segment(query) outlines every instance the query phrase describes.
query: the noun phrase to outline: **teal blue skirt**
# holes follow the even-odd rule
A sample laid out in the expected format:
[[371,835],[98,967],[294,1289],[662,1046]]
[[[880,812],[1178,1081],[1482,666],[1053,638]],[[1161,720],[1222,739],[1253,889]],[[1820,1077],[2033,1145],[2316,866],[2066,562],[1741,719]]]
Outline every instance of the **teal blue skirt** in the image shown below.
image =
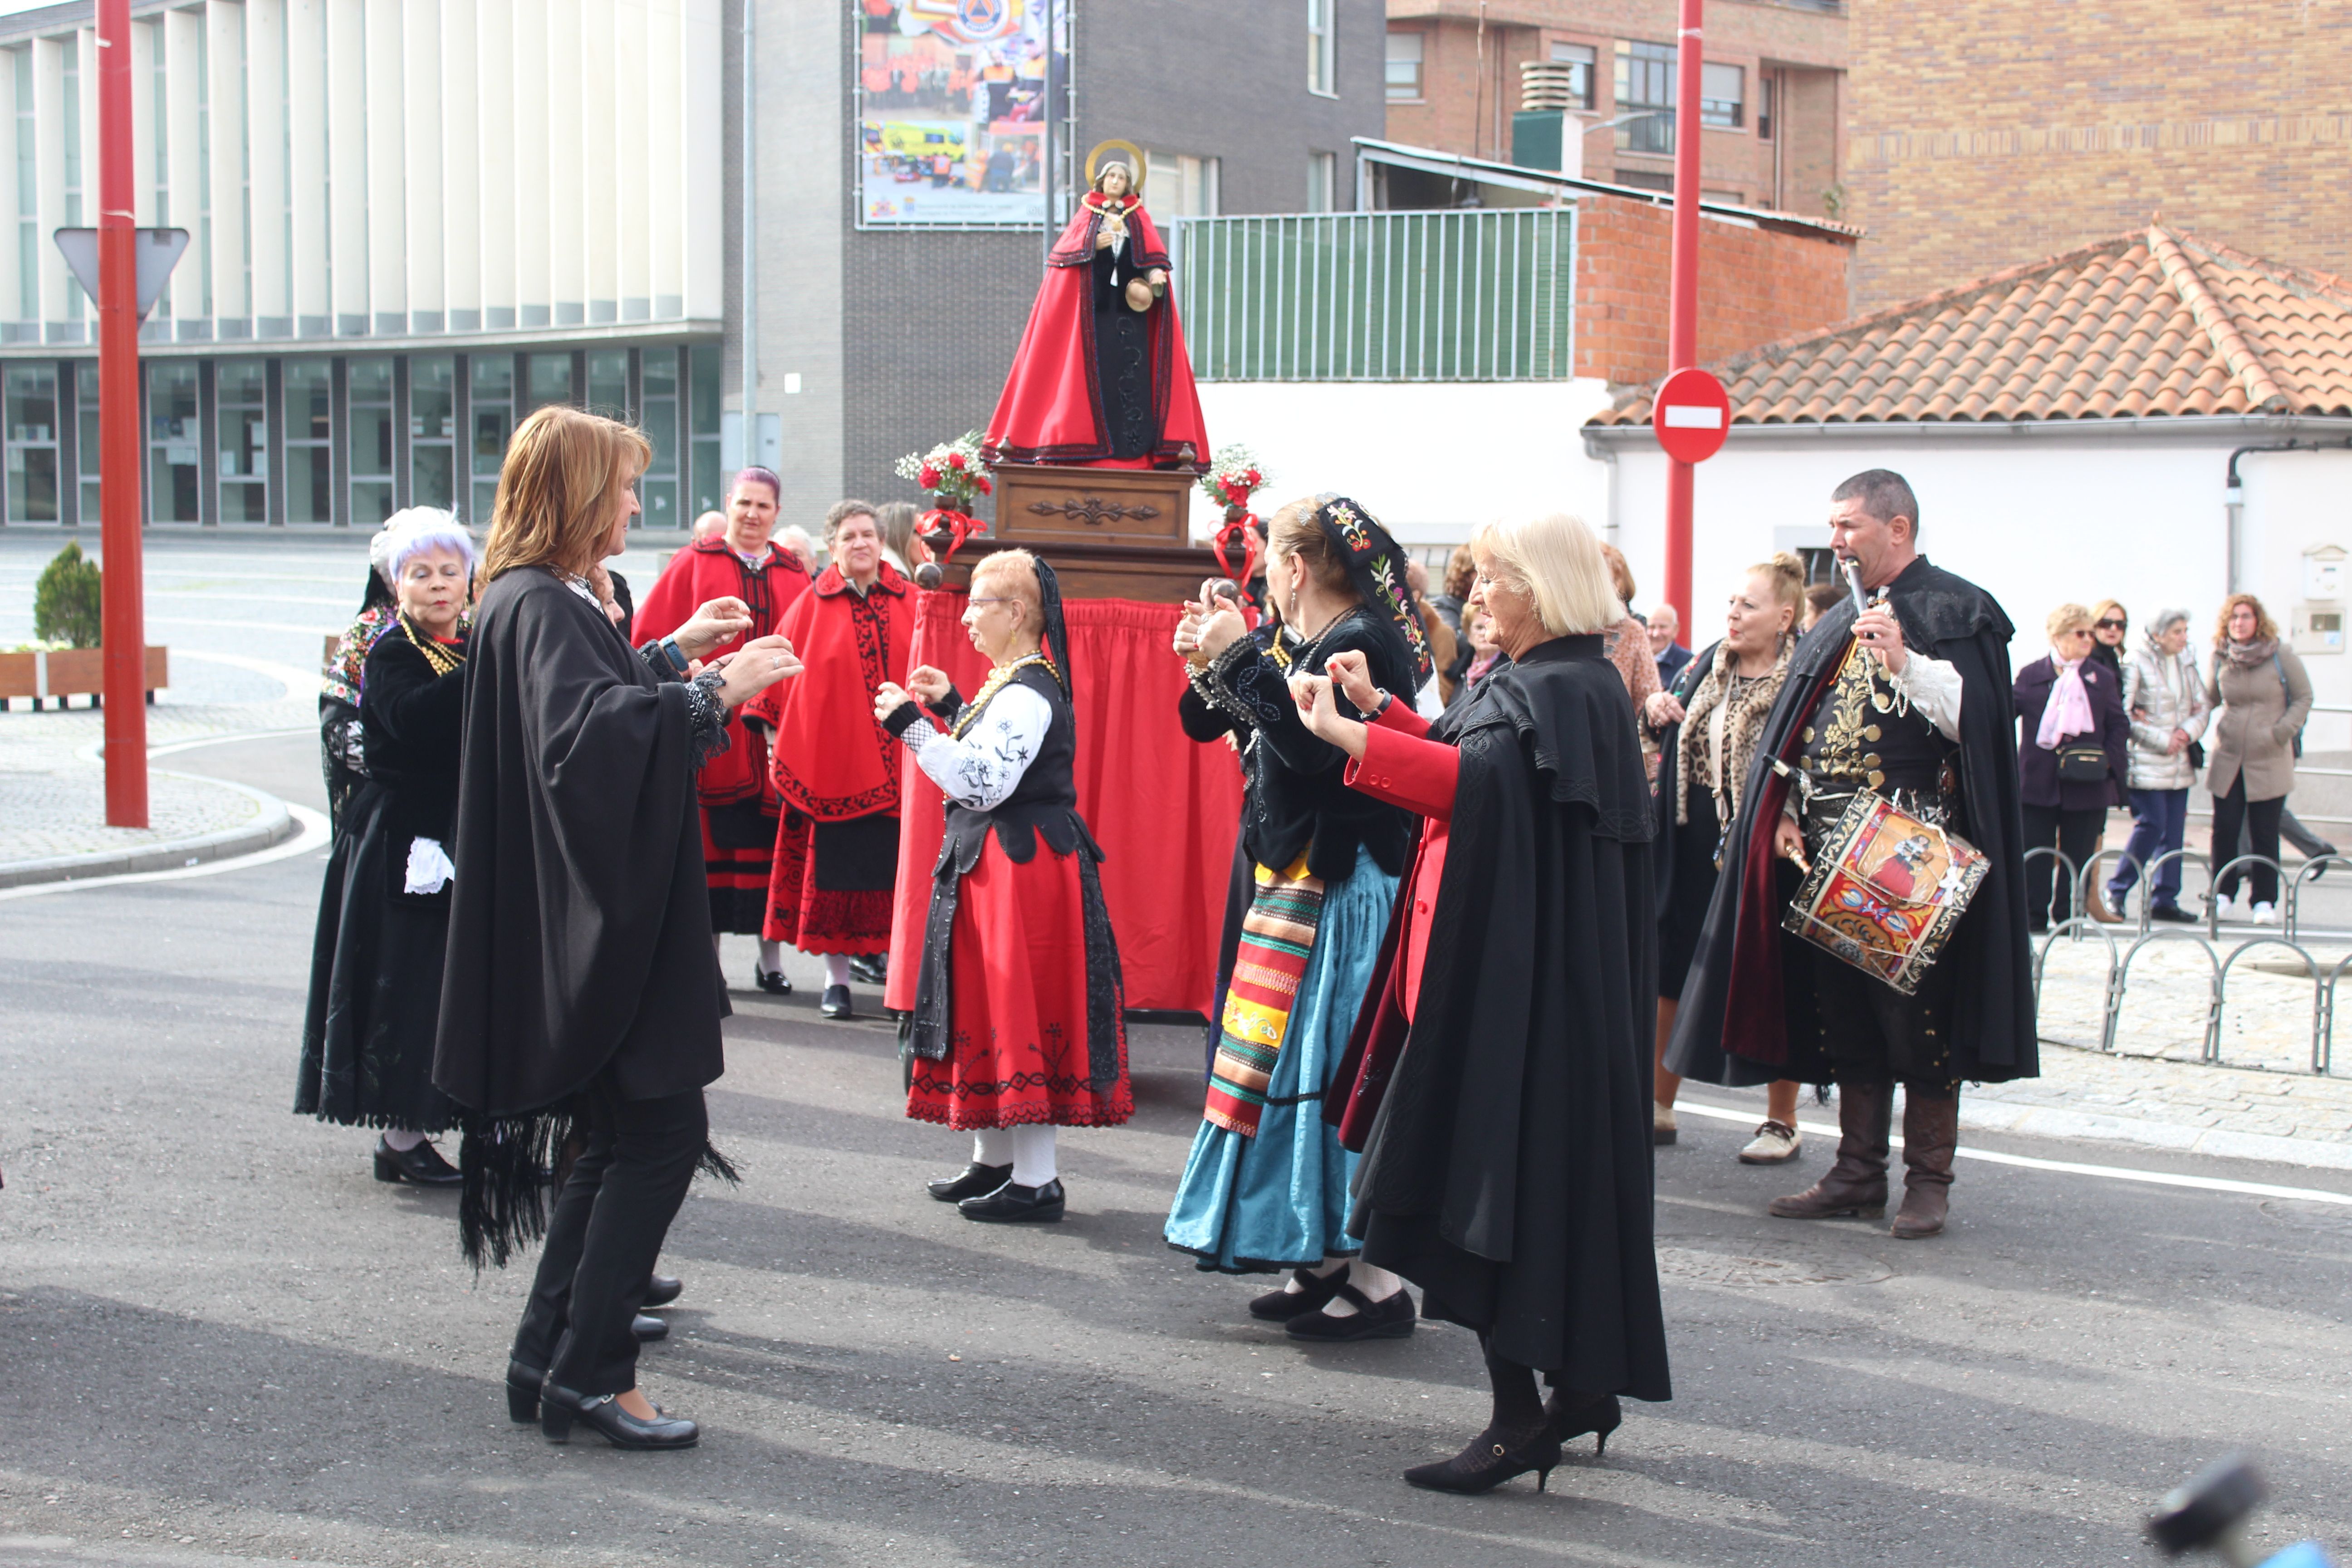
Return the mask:
[[1195,1255],[1200,1269],[1236,1273],[1280,1271],[1359,1252],[1361,1241],[1346,1232],[1351,1181],[1358,1157],[1340,1147],[1335,1129],[1324,1121],[1322,1096],[1344,1051],[1380,953],[1399,882],[1360,850],[1353,875],[1328,890],[1314,943],[1270,1081],[1258,1132],[1248,1138],[1204,1120],[1197,1132],[1163,1235],[1171,1247]]

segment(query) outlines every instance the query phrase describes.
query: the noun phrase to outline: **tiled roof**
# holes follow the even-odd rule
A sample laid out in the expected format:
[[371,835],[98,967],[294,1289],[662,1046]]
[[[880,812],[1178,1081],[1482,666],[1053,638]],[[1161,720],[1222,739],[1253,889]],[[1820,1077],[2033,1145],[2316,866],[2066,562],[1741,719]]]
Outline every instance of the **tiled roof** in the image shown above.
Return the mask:
[[[1904,421],[1990,421],[2244,414],[2352,415],[2352,279],[2272,262],[2154,225],[2149,227],[1850,321],[1828,331],[1779,342],[1710,366],[1727,385],[1736,425]],[[1590,422],[1599,426],[1647,424],[1654,385],[1632,389]]]

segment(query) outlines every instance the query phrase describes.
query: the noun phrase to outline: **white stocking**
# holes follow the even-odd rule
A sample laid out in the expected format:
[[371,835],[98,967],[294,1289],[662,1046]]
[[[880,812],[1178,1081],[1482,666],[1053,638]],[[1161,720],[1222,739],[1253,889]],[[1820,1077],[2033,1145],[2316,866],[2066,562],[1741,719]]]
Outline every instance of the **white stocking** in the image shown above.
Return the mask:
[[1023,1125],[1011,1130],[1013,1163],[1013,1182],[1021,1187],[1041,1187],[1057,1178],[1055,1128],[1051,1125]]
[[851,982],[850,959],[846,954],[829,953],[823,955],[825,972],[825,984],[828,988],[835,986],[847,986]]
[[[1387,1300],[1404,1287],[1402,1279],[1391,1272],[1370,1266],[1359,1258],[1350,1268],[1349,1282],[1369,1300],[1377,1303]],[[1343,1295],[1337,1297],[1323,1309],[1326,1315],[1337,1318],[1353,1315],[1358,1310],[1352,1301]]]
[[1013,1163],[1013,1143],[1012,1131],[1005,1129],[976,1130],[973,1139],[972,1163],[994,1168],[1008,1166]]
[[774,973],[781,971],[781,942],[762,938],[758,942],[758,967],[762,973]]

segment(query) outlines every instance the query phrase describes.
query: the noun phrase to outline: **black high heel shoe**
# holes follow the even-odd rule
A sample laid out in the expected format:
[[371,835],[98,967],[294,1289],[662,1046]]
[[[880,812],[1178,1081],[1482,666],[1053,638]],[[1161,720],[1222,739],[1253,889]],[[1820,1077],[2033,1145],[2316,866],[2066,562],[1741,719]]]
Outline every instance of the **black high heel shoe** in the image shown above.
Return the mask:
[[506,1376],[506,1388],[510,1419],[518,1425],[529,1425],[541,1419],[541,1389],[545,1380],[545,1372],[510,1359]]
[[674,1449],[694,1447],[699,1439],[697,1422],[658,1414],[653,1421],[642,1421],[619,1405],[615,1395],[585,1396],[549,1381],[541,1389],[540,1420],[543,1436],[551,1442],[567,1442],[575,1421],[600,1434],[616,1447],[638,1449]]
[[1560,1462],[1560,1446],[1541,1429],[1523,1438],[1515,1446],[1505,1440],[1508,1436],[1489,1426],[1452,1459],[1409,1468],[1403,1476],[1414,1487],[1466,1495],[1481,1495],[1509,1479],[1533,1470],[1538,1476],[1538,1491],[1546,1490],[1549,1471]]
[[1345,1265],[1327,1276],[1318,1276],[1305,1266],[1293,1270],[1293,1279],[1300,1288],[1297,1290],[1278,1289],[1257,1296],[1247,1306],[1253,1318],[1280,1323],[1320,1310],[1333,1300],[1347,1282],[1349,1270]]
[[1559,1391],[1554,1389],[1547,1399],[1545,1436],[1557,1445],[1590,1433],[1597,1436],[1596,1458],[1604,1455],[1609,1436],[1622,1425],[1622,1410],[1613,1393],[1571,1407],[1566,1405]]

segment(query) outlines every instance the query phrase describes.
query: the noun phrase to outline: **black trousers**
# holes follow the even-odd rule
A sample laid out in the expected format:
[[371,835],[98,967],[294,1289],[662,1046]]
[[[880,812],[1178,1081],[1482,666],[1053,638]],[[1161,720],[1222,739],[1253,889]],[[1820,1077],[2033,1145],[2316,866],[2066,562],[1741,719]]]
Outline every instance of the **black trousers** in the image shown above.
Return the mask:
[[[2097,847],[2107,815],[2104,807],[2070,809],[2027,805],[2021,806],[2024,850],[2054,846],[2079,874]],[[2037,856],[2024,866],[2029,921],[2033,930],[2071,918],[2074,889],[2064,867],[2046,856]]]
[[[2215,869],[2243,852],[2277,860],[2280,855],[2281,821],[2286,796],[2248,802],[2242,771],[2226,795],[2214,798],[2210,854]],[[2215,885],[2217,893],[2234,898],[2242,880],[2252,879],[2253,903],[2276,903],[2278,876],[2273,867],[2258,863],[2223,875]],[[2242,826],[2248,841],[2242,850],[2239,847]]]
[[532,1289],[515,1341],[512,1358],[527,1367],[546,1368],[553,1383],[588,1396],[620,1394],[635,1387],[638,1343],[631,1329],[668,1227],[685,1198],[708,1137],[707,1110],[701,1089],[656,1100],[623,1100],[600,1079],[583,1097],[588,1137],[556,1202]]

